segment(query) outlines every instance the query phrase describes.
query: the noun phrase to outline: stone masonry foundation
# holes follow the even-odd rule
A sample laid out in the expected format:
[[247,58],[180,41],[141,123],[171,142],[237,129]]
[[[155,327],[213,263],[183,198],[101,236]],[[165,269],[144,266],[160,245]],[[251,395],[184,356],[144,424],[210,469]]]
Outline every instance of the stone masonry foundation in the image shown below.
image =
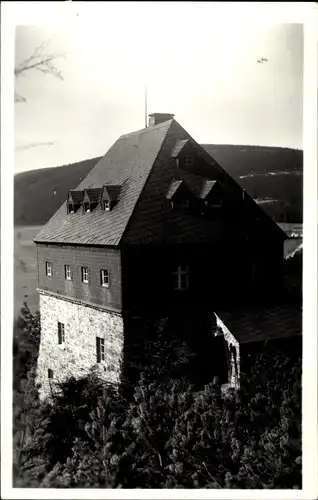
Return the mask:
[[[116,384],[120,382],[121,375],[124,337],[122,315],[87,306],[40,292],[41,338],[38,361],[36,382],[40,385],[39,394],[41,399],[51,395],[50,383],[53,388],[56,382],[61,382],[71,376],[78,378],[87,374],[94,367],[99,375],[105,381]],[[97,364],[96,347],[96,337],[104,338],[105,344],[105,360]],[[58,344],[58,322],[64,323],[65,342]],[[53,379],[49,380],[48,375],[48,369],[53,370]]]

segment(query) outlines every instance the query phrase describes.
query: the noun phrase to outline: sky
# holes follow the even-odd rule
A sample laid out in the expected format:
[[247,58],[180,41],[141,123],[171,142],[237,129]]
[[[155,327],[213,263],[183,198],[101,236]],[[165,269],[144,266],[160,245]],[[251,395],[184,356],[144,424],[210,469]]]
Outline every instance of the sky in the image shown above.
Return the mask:
[[[301,24],[237,23],[234,18],[226,22],[216,22],[213,18],[213,3],[206,4],[204,10],[195,7],[195,3],[167,3],[126,6],[124,10],[118,3],[107,10],[107,2],[103,14],[94,23],[91,19],[60,25],[17,26],[15,36],[15,65],[29,57],[42,42],[47,41],[46,53],[57,53],[63,55],[54,62],[63,75],[63,80],[31,70],[15,80],[16,91],[28,101],[15,104],[15,173],[46,167],[61,165],[103,155],[120,135],[143,128],[145,121],[145,82],[148,90],[148,113],[161,112],[174,113],[177,121],[200,143],[278,146],[302,149],[303,67],[303,29]],[[267,62],[256,62],[265,57]]]

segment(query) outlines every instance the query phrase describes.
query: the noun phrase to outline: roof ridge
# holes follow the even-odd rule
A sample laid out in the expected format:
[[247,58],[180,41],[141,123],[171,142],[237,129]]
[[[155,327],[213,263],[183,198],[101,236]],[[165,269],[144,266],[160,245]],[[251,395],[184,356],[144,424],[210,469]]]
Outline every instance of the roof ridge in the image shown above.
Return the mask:
[[132,137],[136,135],[141,135],[151,131],[161,129],[159,128],[164,128],[164,126],[167,126],[168,121],[170,124],[170,126],[172,122],[176,120],[172,119],[171,119],[166,121],[165,121],[153,126],[144,128],[139,130],[124,134],[119,137],[116,142],[121,141],[119,140],[125,139],[129,137]]

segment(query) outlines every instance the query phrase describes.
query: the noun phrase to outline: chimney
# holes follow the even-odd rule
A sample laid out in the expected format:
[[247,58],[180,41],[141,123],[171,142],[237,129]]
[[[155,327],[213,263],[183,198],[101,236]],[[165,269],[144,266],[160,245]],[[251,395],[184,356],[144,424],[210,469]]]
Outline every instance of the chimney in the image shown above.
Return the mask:
[[170,120],[174,118],[174,114],[166,113],[153,113],[149,115],[148,123],[148,127],[151,127],[159,124],[166,121]]

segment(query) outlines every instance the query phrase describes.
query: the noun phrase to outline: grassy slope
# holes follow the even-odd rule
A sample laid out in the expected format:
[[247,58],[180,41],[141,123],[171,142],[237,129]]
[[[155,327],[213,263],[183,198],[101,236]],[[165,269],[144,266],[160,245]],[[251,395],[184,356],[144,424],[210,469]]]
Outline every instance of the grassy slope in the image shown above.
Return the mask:
[[[252,146],[204,145],[207,150],[239,183],[253,198],[273,198],[278,201],[263,204],[262,208],[277,220],[290,220],[294,222],[302,222],[302,151],[283,148],[272,148]],[[26,172],[16,175],[14,180],[15,184],[15,225],[40,225],[45,223],[61,205],[66,198],[68,190],[76,187],[95,165],[99,158],[93,158],[69,165],[56,168],[49,168]],[[269,172],[277,174],[273,175]]]

